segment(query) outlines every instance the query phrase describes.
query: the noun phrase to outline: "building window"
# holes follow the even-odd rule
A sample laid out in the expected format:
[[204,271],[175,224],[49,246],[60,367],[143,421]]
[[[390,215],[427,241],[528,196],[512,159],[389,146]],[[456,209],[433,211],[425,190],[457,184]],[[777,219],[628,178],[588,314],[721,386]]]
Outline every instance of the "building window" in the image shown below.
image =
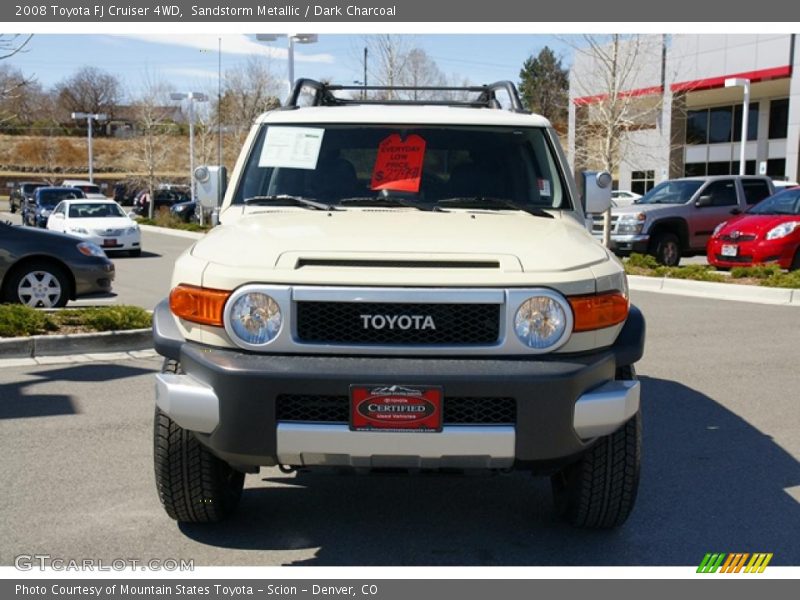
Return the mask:
[[[742,104],[737,105],[687,111],[686,144],[694,144],[730,143],[733,139],[734,143],[741,139]],[[758,136],[758,118],[759,106],[758,102],[749,103],[748,114],[748,140],[756,140]]]
[[782,139],[787,137],[789,100],[788,99],[772,100],[770,104],[769,125],[769,139]]
[[686,141],[687,144],[706,144],[708,137],[708,110],[688,110],[686,124],[687,122]]
[[706,176],[706,163],[689,163],[685,164],[684,169],[684,176],[688,177],[701,176]]
[[[747,140],[752,141],[757,140],[758,134],[758,122],[759,106],[758,102],[749,103],[748,112],[748,131]],[[743,105],[739,104],[734,107],[734,118],[733,127],[734,125],[733,141],[737,142],[741,140],[741,126]]]
[[[746,160],[745,165],[745,175],[756,175],[756,161],[752,160]],[[738,160],[731,163],[730,174],[739,174],[739,162]]]
[[728,160],[724,162],[720,161],[718,162],[709,162],[707,166],[707,175],[727,175],[731,174],[731,164]]
[[779,159],[767,159],[767,170],[766,175],[771,177],[785,178],[785,161],[784,157]]
[[732,107],[728,106],[710,109],[709,130],[708,143],[728,143],[731,141],[732,119]]
[[637,194],[643,195],[654,187],[655,179],[655,170],[648,170],[646,171],[633,171],[631,175],[631,191]]

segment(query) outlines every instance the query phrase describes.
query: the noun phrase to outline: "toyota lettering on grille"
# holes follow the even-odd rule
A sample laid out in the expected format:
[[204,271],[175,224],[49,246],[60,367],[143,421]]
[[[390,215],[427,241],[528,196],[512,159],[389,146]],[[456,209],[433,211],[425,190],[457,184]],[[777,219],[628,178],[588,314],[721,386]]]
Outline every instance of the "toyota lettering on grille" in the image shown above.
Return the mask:
[[436,326],[432,316],[428,315],[403,315],[361,314],[362,328],[366,330],[381,330],[387,328],[391,330],[399,329],[400,330],[435,330]]

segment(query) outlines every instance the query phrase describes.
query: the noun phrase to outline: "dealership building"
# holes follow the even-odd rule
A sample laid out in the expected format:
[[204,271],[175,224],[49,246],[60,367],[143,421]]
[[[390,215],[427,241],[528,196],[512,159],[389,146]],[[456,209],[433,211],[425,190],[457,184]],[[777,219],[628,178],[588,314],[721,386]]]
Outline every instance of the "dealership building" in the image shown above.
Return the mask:
[[744,164],[747,174],[764,174],[777,179],[800,181],[800,52],[794,34],[763,34],[742,35],[708,34],[622,37],[617,42],[576,52],[570,73],[569,152],[574,169],[597,168],[596,156],[603,151],[603,141],[597,138],[596,120],[609,120],[609,110],[621,115],[624,134],[620,135],[614,178],[617,188],[643,193],[662,180],[685,176],[738,174],[739,168],[744,86],[725,81],[732,78],[751,82]]

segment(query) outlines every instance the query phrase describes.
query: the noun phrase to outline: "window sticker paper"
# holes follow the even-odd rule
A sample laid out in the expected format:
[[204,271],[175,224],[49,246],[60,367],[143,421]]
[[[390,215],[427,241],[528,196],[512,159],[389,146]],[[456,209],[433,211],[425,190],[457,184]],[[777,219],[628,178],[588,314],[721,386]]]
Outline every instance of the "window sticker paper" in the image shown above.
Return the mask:
[[280,167],[313,170],[316,168],[325,130],[321,128],[270,126],[267,131],[258,163],[260,167]]
[[547,197],[551,196],[551,191],[550,182],[548,179],[540,178],[538,180],[538,188],[540,196]]
[[426,145],[426,141],[420,135],[412,134],[403,140],[395,132],[380,142],[371,180],[371,190],[391,190],[418,193],[420,188],[422,169]]

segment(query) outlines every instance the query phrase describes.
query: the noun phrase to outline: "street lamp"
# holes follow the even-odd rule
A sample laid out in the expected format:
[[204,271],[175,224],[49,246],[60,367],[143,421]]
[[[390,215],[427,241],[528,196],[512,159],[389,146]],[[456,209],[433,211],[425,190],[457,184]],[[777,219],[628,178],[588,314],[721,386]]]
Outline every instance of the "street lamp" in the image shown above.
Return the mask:
[[[175,101],[189,100],[188,116],[189,122],[189,142],[190,164],[189,174],[190,194],[192,200],[195,200],[194,163],[194,154],[193,150],[194,142],[194,106],[195,102],[204,102],[208,100],[207,94],[198,92],[175,92],[170,94],[170,98]],[[200,215],[200,224],[203,224],[202,209]]]
[[107,115],[103,113],[72,112],[70,117],[74,120],[86,119],[88,128],[88,163],[89,181],[93,184],[93,148],[92,143],[93,121],[101,122],[107,120]]
[[743,87],[743,105],[742,120],[741,141],[740,156],[739,175],[745,175],[745,146],[748,135],[747,133],[748,125],[750,94],[750,79],[744,78],[727,78],[725,81],[725,87]]
[[270,42],[275,41],[279,38],[284,37],[288,37],[288,89],[290,95],[294,84],[294,44],[312,44],[318,41],[318,34],[256,34],[257,41]]

